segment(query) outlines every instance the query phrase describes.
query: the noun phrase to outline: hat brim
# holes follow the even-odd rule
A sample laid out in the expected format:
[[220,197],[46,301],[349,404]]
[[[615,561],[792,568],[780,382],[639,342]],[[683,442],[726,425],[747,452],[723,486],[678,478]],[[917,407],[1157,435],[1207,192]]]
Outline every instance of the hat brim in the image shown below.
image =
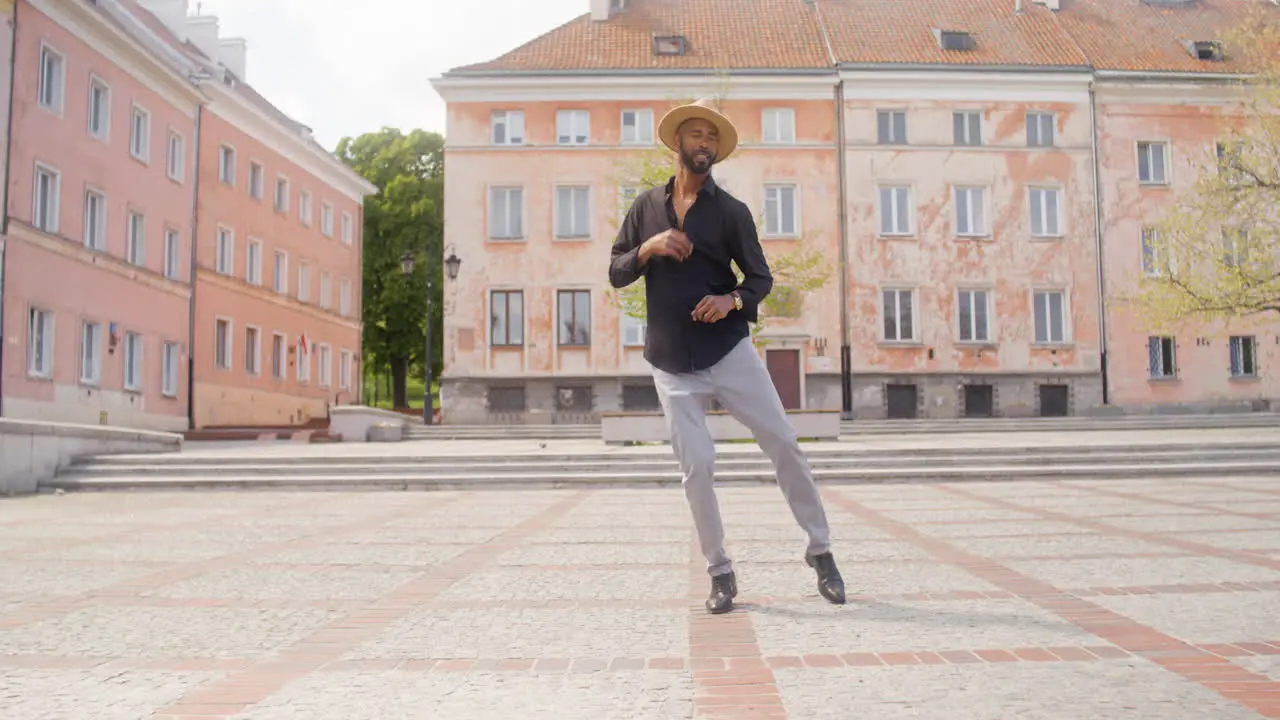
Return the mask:
[[685,105],[674,108],[663,117],[658,128],[658,135],[661,142],[674,152],[679,153],[679,148],[676,138],[678,128],[686,121],[692,119],[704,119],[716,127],[719,139],[715,162],[720,163],[729,157],[734,151],[738,142],[738,135],[735,127],[725,116],[709,108],[697,105]]

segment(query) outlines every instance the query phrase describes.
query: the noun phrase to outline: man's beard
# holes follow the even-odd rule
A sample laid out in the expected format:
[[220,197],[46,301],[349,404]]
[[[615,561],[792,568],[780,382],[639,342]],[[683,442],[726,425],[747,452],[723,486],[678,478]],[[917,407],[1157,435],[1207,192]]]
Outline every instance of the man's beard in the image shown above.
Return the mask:
[[701,150],[692,152],[682,149],[680,156],[681,162],[684,167],[691,172],[700,175],[708,173],[710,171],[715,160],[715,154],[707,150],[705,155],[701,154]]

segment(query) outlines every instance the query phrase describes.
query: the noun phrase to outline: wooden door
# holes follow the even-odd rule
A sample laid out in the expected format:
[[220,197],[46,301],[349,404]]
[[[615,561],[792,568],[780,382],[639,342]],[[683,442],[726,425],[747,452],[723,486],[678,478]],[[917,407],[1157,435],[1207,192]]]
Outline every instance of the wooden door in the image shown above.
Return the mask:
[[801,396],[800,353],[798,349],[771,349],[766,351],[766,366],[785,409],[800,409],[802,405]]

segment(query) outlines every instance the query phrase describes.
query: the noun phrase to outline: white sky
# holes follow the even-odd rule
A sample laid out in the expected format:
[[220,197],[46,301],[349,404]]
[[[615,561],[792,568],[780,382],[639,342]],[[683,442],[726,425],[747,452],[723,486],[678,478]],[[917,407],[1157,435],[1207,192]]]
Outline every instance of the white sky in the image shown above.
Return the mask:
[[589,0],[189,0],[192,13],[200,3],[203,13],[217,15],[223,37],[245,37],[248,46],[247,81],[285,113],[314,129],[318,141],[331,151],[343,135],[354,136],[389,126],[407,131],[416,128],[445,133],[444,104],[428,82],[450,68],[491,59],[589,10]]

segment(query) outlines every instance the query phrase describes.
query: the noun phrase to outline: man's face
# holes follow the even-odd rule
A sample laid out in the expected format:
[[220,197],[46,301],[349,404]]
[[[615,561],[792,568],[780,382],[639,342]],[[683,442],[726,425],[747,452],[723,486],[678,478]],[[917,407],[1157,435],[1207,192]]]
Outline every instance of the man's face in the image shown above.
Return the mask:
[[689,171],[701,175],[709,172],[716,159],[719,139],[715,126],[705,119],[695,118],[686,121],[680,125],[677,134],[680,161]]

